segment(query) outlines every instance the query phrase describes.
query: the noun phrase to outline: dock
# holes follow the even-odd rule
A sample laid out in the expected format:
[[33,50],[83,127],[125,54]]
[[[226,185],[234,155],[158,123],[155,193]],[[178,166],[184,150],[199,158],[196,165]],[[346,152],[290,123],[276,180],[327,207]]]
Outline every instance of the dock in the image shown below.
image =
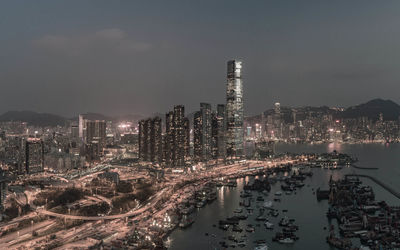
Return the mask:
[[400,193],[395,190],[391,187],[374,177],[369,175],[357,174],[347,174],[344,176],[349,177],[361,177],[368,178],[375,182],[375,183],[379,185],[396,197],[400,199]]

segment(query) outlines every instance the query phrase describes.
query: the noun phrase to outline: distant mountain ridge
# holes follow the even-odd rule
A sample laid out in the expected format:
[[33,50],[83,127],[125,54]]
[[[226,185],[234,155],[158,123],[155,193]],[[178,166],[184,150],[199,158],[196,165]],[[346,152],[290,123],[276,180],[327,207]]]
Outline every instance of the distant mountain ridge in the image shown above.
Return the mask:
[[58,125],[63,126],[67,125],[69,121],[65,118],[61,116],[56,115],[47,113],[39,113],[32,111],[8,111],[0,116],[0,121],[4,122],[5,121],[16,121],[27,122],[29,125],[43,127],[54,127]]
[[379,115],[382,113],[384,120],[398,120],[400,115],[400,105],[390,100],[374,99],[366,103],[351,107],[347,108],[347,109],[339,114],[341,118],[350,118],[367,117],[373,120],[379,119]]
[[[282,113],[287,116],[287,119],[290,119],[292,109],[301,110],[305,113],[312,112],[322,112],[333,115],[336,118],[352,118],[367,117],[370,119],[375,120],[379,119],[380,112],[381,114],[382,112],[384,120],[398,120],[400,116],[400,105],[390,100],[374,99],[365,103],[349,107],[341,111],[324,106],[318,107],[301,107],[299,108],[281,107]],[[32,111],[8,111],[1,115],[0,116],[0,122],[11,121],[19,121],[26,122],[30,125],[34,126],[45,127],[66,126],[72,121],[77,121],[79,117],[67,118],[55,114],[45,113],[40,113]],[[136,122],[149,116],[133,114],[123,115],[113,117],[97,113],[89,113],[86,114],[92,119],[110,120],[115,122],[126,121],[134,121]],[[254,119],[259,120],[262,115],[255,115],[257,116],[246,117],[247,122]],[[265,115],[273,114],[274,110],[270,109],[264,112]],[[189,113],[187,116],[191,119],[194,113]],[[166,117],[162,114],[156,114],[154,114],[164,118]]]
[[[0,115],[0,122],[17,121],[23,122],[27,122],[29,126],[46,127],[67,126],[73,121],[78,121],[78,116],[72,118],[68,118],[53,114],[47,113],[42,113],[31,111],[9,111]],[[103,120],[110,120],[115,122],[126,121],[137,121],[144,118],[146,116],[133,114],[117,116],[113,117],[104,115],[99,113],[93,113],[89,112],[84,115],[90,119]]]
[[[385,100],[377,98],[369,101],[365,103],[343,109],[331,108],[326,106],[314,107],[310,106],[300,107],[291,107],[281,106],[281,113],[285,122],[289,122],[289,123],[293,121],[293,112],[295,109],[296,113],[297,120],[302,120],[307,116],[311,114],[316,113],[331,115],[336,119],[345,119],[354,118],[367,117],[372,120],[377,120],[382,113],[384,121],[385,120],[395,121],[399,120],[400,114],[400,105],[391,100]],[[252,116],[246,117],[246,121],[250,123],[259,122],[261,121],[261,115]],[[265,111],[262,113],[266,116],[274,114],[274,109],[269,109]]]

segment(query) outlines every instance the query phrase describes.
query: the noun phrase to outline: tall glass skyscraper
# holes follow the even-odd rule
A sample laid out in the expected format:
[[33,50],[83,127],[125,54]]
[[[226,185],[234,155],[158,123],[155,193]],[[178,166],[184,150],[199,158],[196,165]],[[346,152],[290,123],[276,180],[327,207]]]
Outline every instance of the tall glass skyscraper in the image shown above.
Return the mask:
[[227,76],[226,109],[227,126],[226,135],[226,141],[227,153],[226,151],[228,157],[241,157],[244,155],[243,142],[243,122],[244,118],[243,101],[243,95],[242,72],[242,61],[232,60],[228,61],[227,68]]

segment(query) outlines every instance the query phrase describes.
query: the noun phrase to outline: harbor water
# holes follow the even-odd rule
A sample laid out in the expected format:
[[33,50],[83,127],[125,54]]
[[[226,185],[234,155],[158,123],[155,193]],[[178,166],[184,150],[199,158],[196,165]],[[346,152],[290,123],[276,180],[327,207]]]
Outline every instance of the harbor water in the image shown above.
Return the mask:
[[[287,152],[298,153],[307,152],[320,153],[336,151],[347,154],[358,158],[357,167],[380,168],[376,170],[359,169],[352,167],[347,167],[340,170],[332,170],[317,168],[313,169],[314,176],[306,179],[304,187],[289,195],[282,193],[281,202],[273,202],[274,208],[279,210],[279,217],[267,217],[275,226],[274,230],[265,229],[264,222],[255,220],[259,213],[259,209],[264,202],[253,202],[251,206],[255,210],[246,220],[240,221],[240,226],[244,231],[240,233],[232,232],[231,228],[225,231],[218,228],[218,222],[234,215],[234,210],[239,208],[240,193],[243,189],[243,185],[255,177],[249,177],[237,179],[237,187],[221,187],[217,189],[217,200],[210,204],[198,210],[195,215],[196,221],[191,227],[184,229],[177,229],[169,235],[168,242],[169,248],[178,250],[197,249],[221,249],[219,242],[224,241],[229,244],[228,236],[239,238],[245,235],[246,247],[235,249],[253,249],[256,245],[255,240],[266,240],[269,249],[331,249],[325,239],[328,234],[329,222],[326,216],[329,204],[326,200],[318,202],[314,191],[318,188],[327,189],[329,178],[338,179],[347,174],[361,174],[373,176],[399,192],[400,192],[400,144],[392,144],[388,145],[378,144],[332,144],[307,145],[289,144],[276,144],[276,151],[280,153]],[[279,229],[278,222],[284,215],[295,220],[295,224],[299,226],[299,231],[295,233],[300,239],[293,244],[284,245],[272,241],[272,238]],[[374,190],[377,200],[385,200],[388,204],[399,206],[400,200],[368,178],[360,178],[365,185],[371,186]],[[270,194],[264,197],[265,201],[274,199],[274,192],[281,190],[279,182],[273,184]],[[249,223],[255,227],[255,232],[249,233],[244,230]],[[253,198],[258,197],[258,193],[254,191]],[[284,212],[281,210],[289,210]]]

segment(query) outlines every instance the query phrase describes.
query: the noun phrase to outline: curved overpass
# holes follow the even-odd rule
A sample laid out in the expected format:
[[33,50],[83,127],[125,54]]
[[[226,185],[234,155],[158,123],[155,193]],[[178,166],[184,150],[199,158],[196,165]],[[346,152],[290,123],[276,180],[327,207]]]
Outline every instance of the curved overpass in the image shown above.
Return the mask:
[[102,220],[106,220],[121,219],[121,218],[137,216],[139,214],[143,213],[149,209],[153,206],[161,199],[162,195],[166,190],[164,189],[153,197],[153,200],[149,203],[143,207],[137,209],[137,210],[122,214],[113,215],[101,216],[82,216],[74,215],[62,214],[53,212],[43,209],[37,209],[38,213],[50,216],[55,217],[66,219],[79,220],[93,221]]

